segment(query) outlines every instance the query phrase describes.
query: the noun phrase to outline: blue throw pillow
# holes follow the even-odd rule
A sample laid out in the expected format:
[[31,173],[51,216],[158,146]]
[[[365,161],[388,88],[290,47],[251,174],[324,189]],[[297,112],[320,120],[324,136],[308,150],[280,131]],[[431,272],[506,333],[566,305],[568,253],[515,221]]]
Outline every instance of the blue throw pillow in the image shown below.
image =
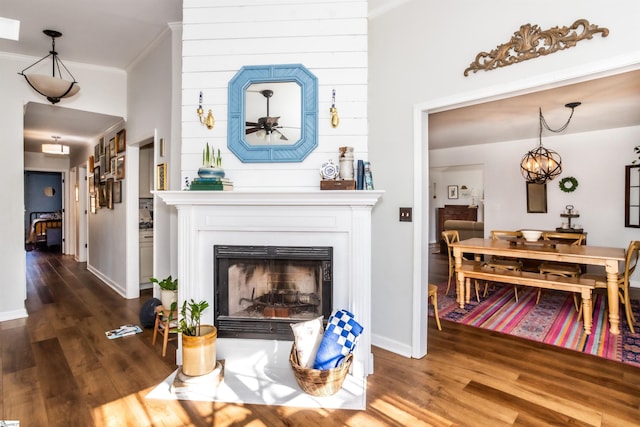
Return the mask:
[[364,329],[354,318],[353,314],[346,310],[335,310],[330,317],[320,345],[316,354],[314,365],[314,369],[324,370],[334,368],[340,365],[345,356],[352,352],[356,344],[357,339]]

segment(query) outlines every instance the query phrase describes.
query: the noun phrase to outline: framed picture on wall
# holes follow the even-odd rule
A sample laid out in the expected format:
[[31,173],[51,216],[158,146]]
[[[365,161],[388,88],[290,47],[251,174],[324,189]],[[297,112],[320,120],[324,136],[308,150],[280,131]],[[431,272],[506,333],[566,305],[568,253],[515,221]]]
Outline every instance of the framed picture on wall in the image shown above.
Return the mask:
[[113,184],[113,188],[112,195],[113,203],[121,203],[122,201],[122,181],[115,181]]
[[459,198],[458,193],[458,186],[456,185],[449,185],[448,188],[448,199],[457,199]]
[[97,167],[94,167],[93,177],[94,187],[94,191],[97,191],[99,188],[100,178],[101,170],[100,166],[95,166]]
[[98,207],[105,207],[106,205],[106,184],[105,182],[101,182],[98,187]]
[[108,152],[109,158],[111,158],[115,156],[116,152],[116,136],[115,136],[111,138],[108,145]]
[[165,163],[157,165],[157,167],[156,186],[157,190],[166,190],[167,188],[167,167],[166,163]]
[[125,151],[126,147],[126,131],[127,130],[123,129],[116,134],[116,152],[119,153]]
[[106,204],[107,208],[112,209],[113,209],[113,188],[114,180],[113,178],[109,178],[106,183],[106,196],[105,194]]
[[112,157],[110,161],[110,174],[114,176],[116,175],[117,162],[117,158],[116,157]]
[[115,174],[116,178],[120,180],[125,178],[125,155],[123,154],[118,157],[116,163],[116,172]]

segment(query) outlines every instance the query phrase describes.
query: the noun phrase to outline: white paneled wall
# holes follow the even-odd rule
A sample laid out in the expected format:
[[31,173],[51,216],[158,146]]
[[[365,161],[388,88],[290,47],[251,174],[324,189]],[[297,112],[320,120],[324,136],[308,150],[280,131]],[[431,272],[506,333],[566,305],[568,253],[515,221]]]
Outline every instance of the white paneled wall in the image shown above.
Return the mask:
[[[206,142],[221,150],[225,172],[238,189],[317,189],[319,185],[319,167],[330,158],[338,162],[338,146],[353,146],[356,159],[367,159],[367,84],[368,80],[367,43],[367,1],[255,0],[226,0],[213,2],[202,0],[184,0],[183,26],[182,137],[182,183],[186,178],[193,179],[200,164],[202,150]],[[229,80],[245,65],[294,64],[300,63],[318,77],[319,121],[318,147],[302,163],[243,163],[227,149],[227,89]],[[212,109],[216,122],[214,130],[208,130],[199,123],[196,113],[199,91],[203,91],[203,109]],[[333,89],[336,89],[336,105],[341,119],[340,126],[335,129],[330,126],[330,109]]]

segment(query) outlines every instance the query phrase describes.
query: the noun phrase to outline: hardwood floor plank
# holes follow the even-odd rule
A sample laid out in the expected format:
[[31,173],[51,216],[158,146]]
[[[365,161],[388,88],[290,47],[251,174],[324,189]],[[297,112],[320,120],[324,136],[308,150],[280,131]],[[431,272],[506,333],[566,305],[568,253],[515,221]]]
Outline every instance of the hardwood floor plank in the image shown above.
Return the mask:
[[36,367],[33,367],[14,372],[2,374],[2,410],[0,419],[7,420],[20,420],[24,425],[35,426],[48,426],[49,422],[44,402],[40,392],[40,384],[39,375]]
[[517,396],[512,393],[507,392],[494,388],[490,386],[472,381],[466,388],[466,390],[494,401],[502,406],[517,409],[519,415],[515,423],[517,425],[519,420],[524,421],[530,418],[542,423],[546,423],[550,425],[594,426],[600,426],[600,418],[594,423],[585,422],[565,414],[560,413],[550,408],[531,401],[524,396]]
[[31,341],[28,330],[26,326],[20,326],[13,328],[0,330],[0,338],[2,357],[2,370],[3,374],[16,372],[36,366],[31,346]]
[[50,426],[89,425],[93,423],[90,411],[75,381],[74,375],[69,366],[61,346],[57,339],[50,339],[33,343],[34,355],[37,362],[37,369],[40,386],[40,392],[44,400],[49,420]]

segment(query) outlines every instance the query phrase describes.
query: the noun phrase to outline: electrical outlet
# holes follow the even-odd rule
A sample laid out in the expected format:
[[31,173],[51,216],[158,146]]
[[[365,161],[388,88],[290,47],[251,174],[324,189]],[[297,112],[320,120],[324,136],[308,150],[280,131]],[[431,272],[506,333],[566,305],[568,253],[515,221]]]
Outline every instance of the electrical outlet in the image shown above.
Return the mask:
[[412,222],[412,208],[408,207],[400,207],[399,210],[399,221],[402,222]]

